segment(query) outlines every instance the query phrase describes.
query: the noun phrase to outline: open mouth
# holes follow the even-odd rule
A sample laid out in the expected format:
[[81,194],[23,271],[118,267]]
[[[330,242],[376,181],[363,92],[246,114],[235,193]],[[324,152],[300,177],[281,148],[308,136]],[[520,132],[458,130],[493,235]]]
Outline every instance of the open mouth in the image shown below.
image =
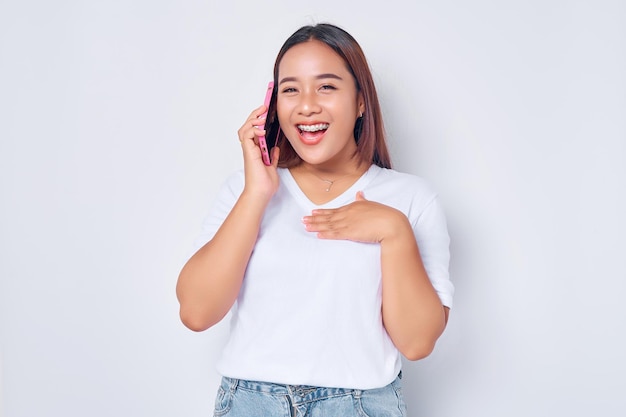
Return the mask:
[[302,132],[306,132],[313,133],[321,131],[326,131],[324,130],[328,129],[329,125],[325,123],[318,123],[320,124],[306,125],[297,125],[298,129]]
[[306,125],[301,124],[296,126],[298,128],[301,139],[305,142],[309,144],[315,144],[319,142],[322,138],[329,127],[329,124],[325,123],[320,123],[316,124]]

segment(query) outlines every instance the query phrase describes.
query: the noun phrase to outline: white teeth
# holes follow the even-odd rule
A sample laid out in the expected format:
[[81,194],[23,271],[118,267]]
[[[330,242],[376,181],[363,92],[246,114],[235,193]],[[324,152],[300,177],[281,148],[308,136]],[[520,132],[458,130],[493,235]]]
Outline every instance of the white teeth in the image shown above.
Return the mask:
[[309,125],[298,125],[297,127],[301,130],[307,132],[314,132],[322,130],[328,129],[329,125],[330,124],[319,123],[321,124]]

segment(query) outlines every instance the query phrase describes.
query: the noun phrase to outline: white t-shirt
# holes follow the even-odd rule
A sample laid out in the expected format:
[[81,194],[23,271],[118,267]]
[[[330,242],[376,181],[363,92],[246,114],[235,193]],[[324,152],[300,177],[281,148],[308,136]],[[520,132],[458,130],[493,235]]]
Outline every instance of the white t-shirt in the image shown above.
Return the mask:
[[[368,171],[345,192],[330,202],[319,206],[312,203],[301,190],[287,169],[279,169],[280,187],[265,210],[256,245],[250,259],[239,296],[231,311],[231,333],[217,366],[219,373],[228,377],[285,384],[367,389],[385,386],[396,377],[401,367],[401,357],[382,324],[380,245],[342,240],[324,240],[305,230],[301,219],[315,208],[335,208],[354,202],[357,191],[363,191],[365,198],[396,208],[406,214],[414,230],[426,271],[443,304],[451,308],[454,289],[448,275],[449,239],[445,219],[435,194],[421,178],[372,165]],[[244,173],[240,171],[230,177],[222,187],[204,225],[204,231],[197,244],[201,246],[212,238],[236,202],[244,186]]]

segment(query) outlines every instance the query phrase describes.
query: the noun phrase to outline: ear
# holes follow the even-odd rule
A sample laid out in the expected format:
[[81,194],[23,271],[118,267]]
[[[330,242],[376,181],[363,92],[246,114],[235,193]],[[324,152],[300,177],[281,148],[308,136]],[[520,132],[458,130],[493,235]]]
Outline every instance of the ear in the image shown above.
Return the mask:
[[358,92],[357,101],[357,105],[359,116],[362,116],[365,111],[365,101],[363,95],[361,91]]

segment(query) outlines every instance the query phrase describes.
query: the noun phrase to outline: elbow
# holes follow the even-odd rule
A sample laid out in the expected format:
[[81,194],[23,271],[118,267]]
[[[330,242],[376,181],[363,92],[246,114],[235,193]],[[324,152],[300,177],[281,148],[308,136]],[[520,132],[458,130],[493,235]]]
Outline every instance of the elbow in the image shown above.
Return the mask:
[[427,332],[420,332],[414,333],[412,337],[407,339],[403,339],[405,343],[396,345],[398,349],[407,360],[416,361],[428,357],[433,351],[437,341],[443,332],[447,324],[449,308],[446,307],[442,310],[445,314],[441,316],[441,324],[437,328],[431,329]]
[[196,312],[188,311],[182,308],[180,310],[180,318],[183,324],[189,329],[195,332],[201,332],[206,330],[213,326],[217,321],[212,320]]
[[398,348],[404,357],[410,361],[416,361],[425,358],[431,354],[434,349],[435,343],[414,343],[414,344],[400,348]]

